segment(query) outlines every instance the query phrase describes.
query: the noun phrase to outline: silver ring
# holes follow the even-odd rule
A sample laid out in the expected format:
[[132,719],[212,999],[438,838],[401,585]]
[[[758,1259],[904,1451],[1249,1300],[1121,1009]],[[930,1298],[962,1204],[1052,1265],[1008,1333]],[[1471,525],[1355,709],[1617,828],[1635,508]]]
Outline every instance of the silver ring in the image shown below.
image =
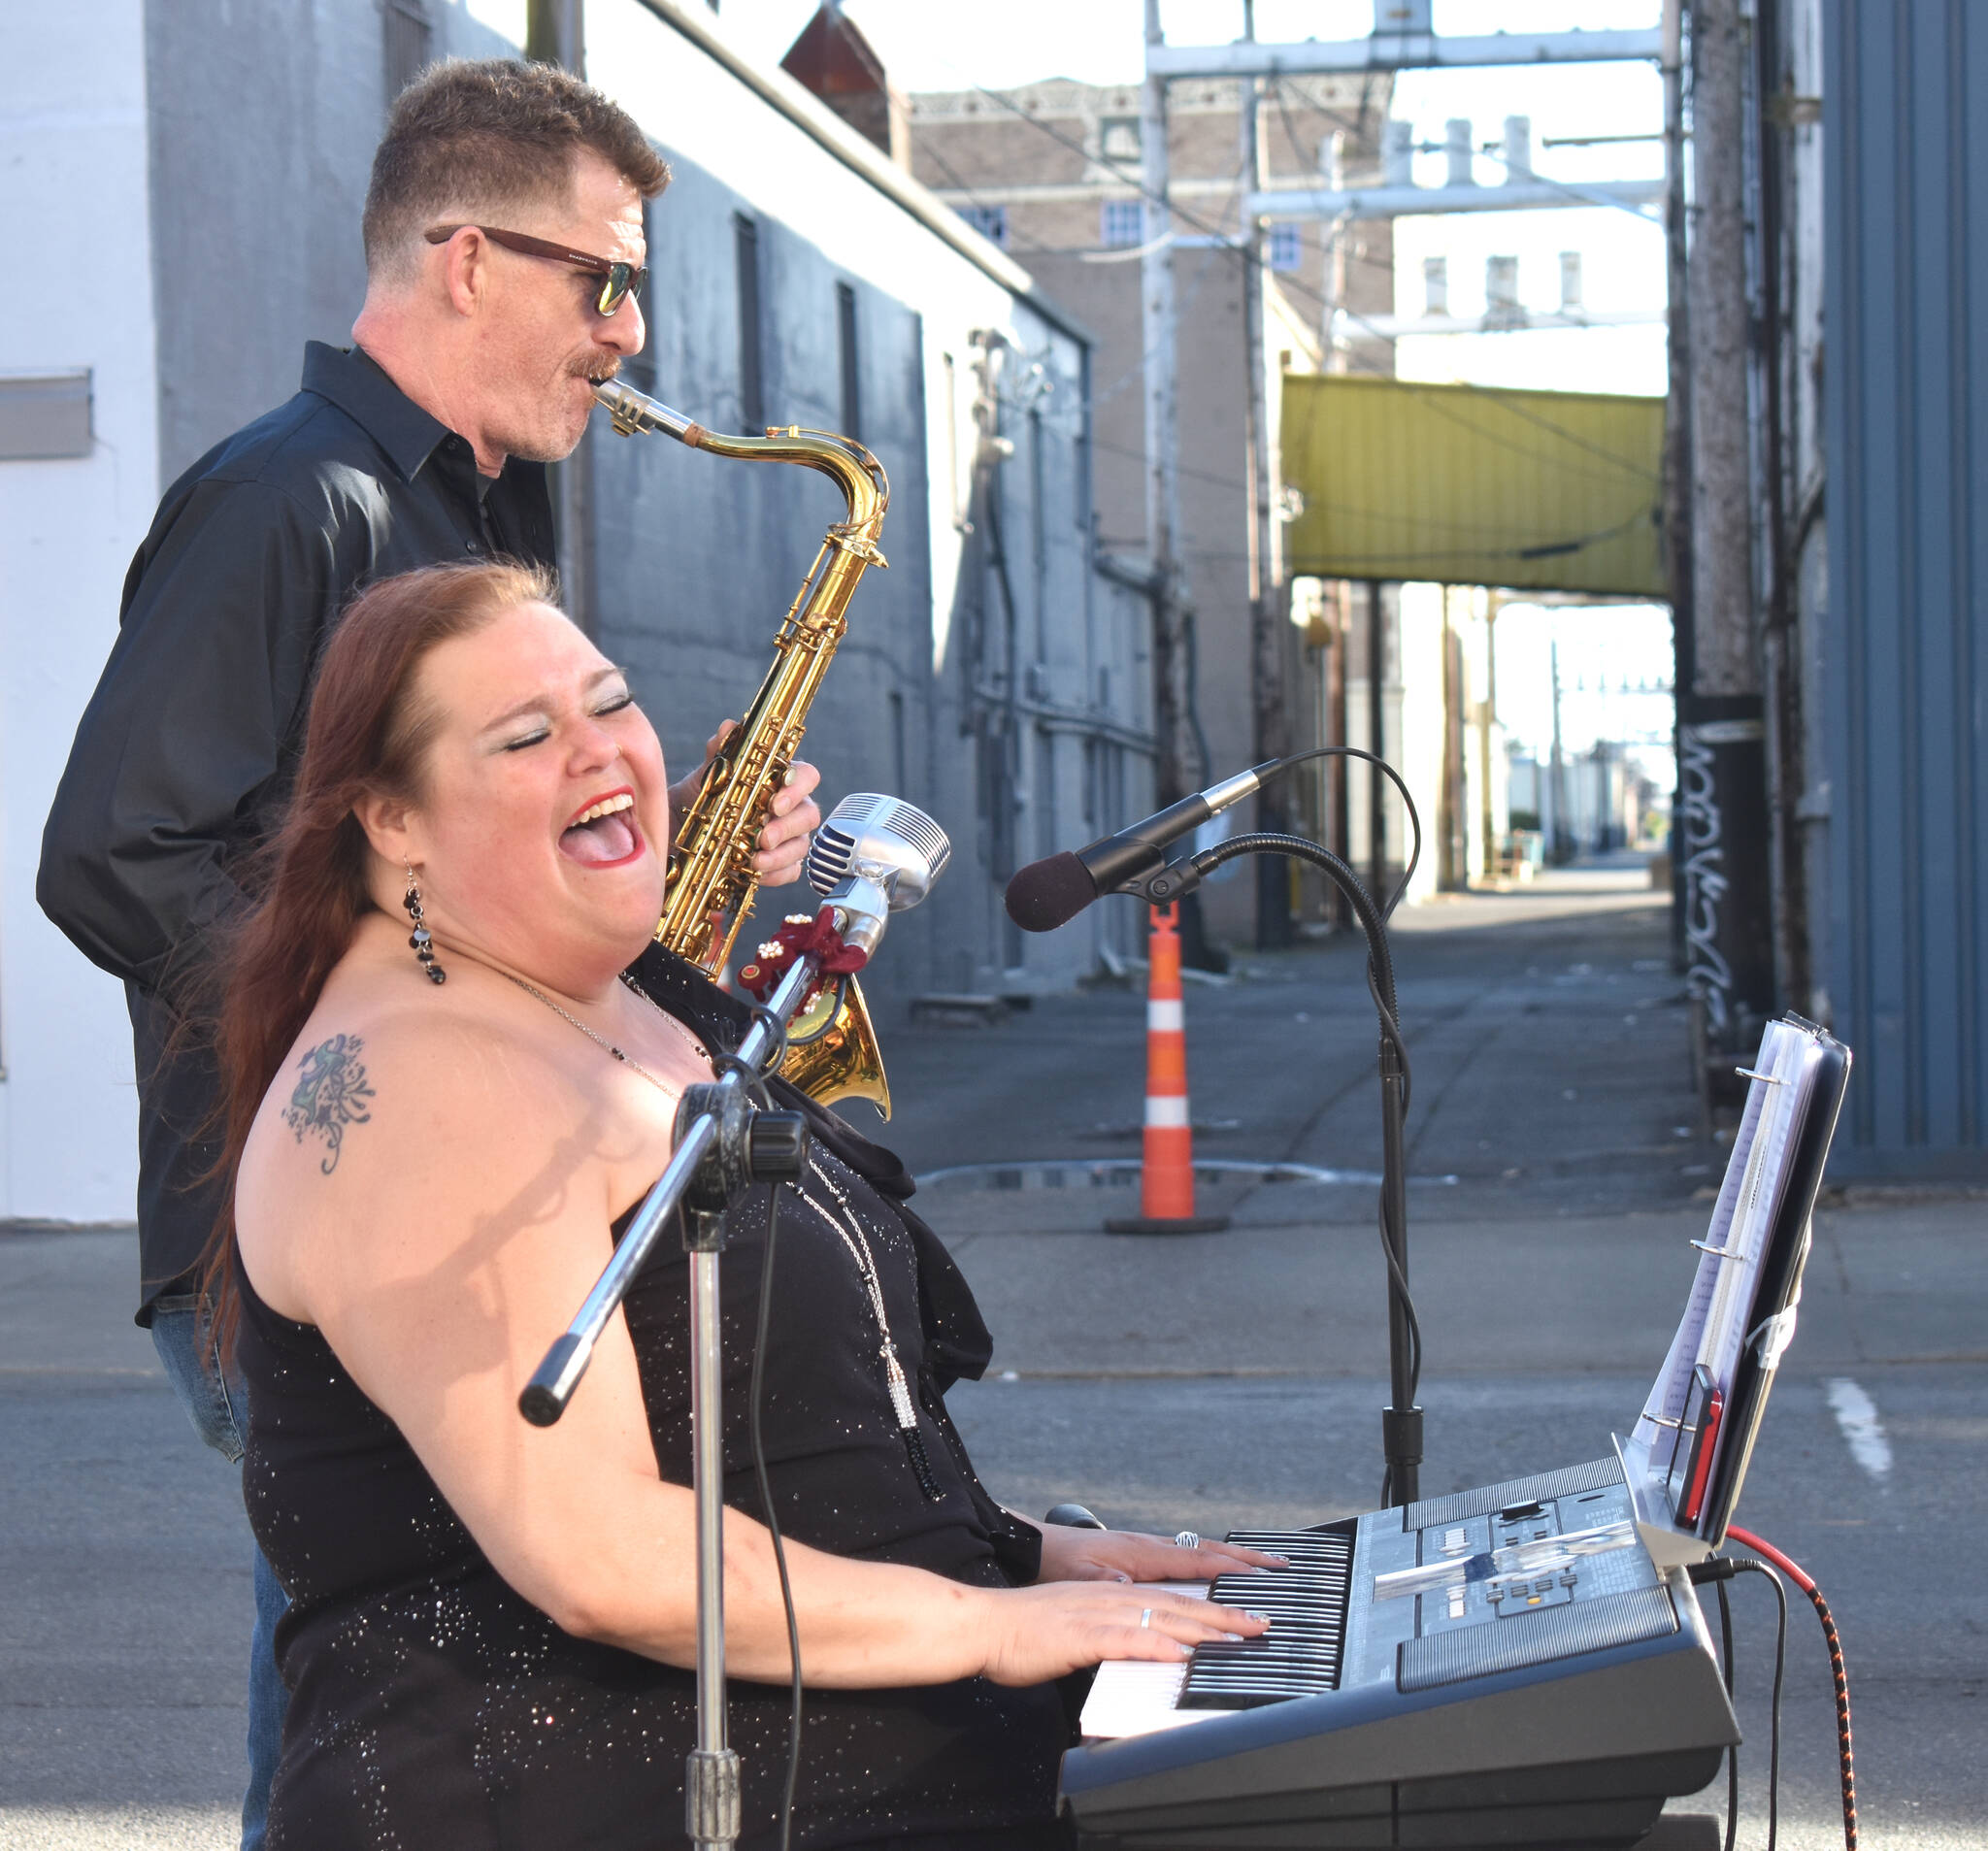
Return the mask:
[[1141,1628],[1149,1628],[1152,1618],[1154,1609],[1149,1607],[1143,1610],[1140,1622]]
[[1175,1540],[1176,1546],[1191,1550],[1200,1548],[1201,1538],[1198,1534],[1190,1530],[1184,1530],[1176,1534]]

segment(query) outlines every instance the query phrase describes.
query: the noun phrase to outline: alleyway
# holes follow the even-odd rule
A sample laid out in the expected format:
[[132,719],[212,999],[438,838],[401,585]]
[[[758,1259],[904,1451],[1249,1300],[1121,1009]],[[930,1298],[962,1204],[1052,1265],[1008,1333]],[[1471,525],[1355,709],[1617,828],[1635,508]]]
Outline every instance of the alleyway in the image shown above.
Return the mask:
[[[1163,1529],[1333,1518],[1378,1502],[1383,1296],[1372,1183],[1219,1179],[1203,1192],[1235,1225],[1206,1238],[1128,1239],[1098,1231],[1133,1196],[1059,1160],[1136,1161],[1143,1082],[1143,1001],[1136,991],[1050,999],[994,1028],[882,1025],[901,1113],[887,1134],[921,1173],[990,1164],[1039,1187],[1000,1188],[987,1169],[941,1178],[918,1198],[966,1269],[998,1339],[994,1374],[952,1395],[984,1479],[1019,1509],[1080,1497],[1112,1522]],[[1417,908],[1402,919],[1397,947],[1403,1017],[1414,1063],[1409,1262],[1426,1339],[1427,1493],[1595,1458],[1635,1412],[1674,1323],[1724,1152],[1703,1137],[1686,1078],[1684,1009],[1666,954],[1665,912],[1639,867],[1568,870],[1525,891]],[[138,1844],[220,1850],[239,1787],[249,1566],[234,1475],[199,1452],[129,1316],[131,1237],[0,1233],[0,1845],[53,1851]],[[1988,1774],[1978,1754],[1984,1636],[1962,1540],[1988,1522],[1988,1276],[1978,1202],[1858,1197],[1821,1215],[1801,1325],[1762,1438],[1740,1516],[1817,1573],[1836,1606],[1852,1669],[1867,1831],[1890,1851],[1988,1851]],[[1356,949],[1337,943],[1239,960],[1250,975],[1188,992],[1191,1083],[1201,1157],[1358,1172],[1378,1167],[1373,1024]],[[1826,1663],[1811,1616],[1797,1608],[1790,1644],[1781,1842],[1810,1851],[1838,1843]],[[1750,1584],[1739,1592],[1746,1843],[1763,1837],[1772,1603]],[[1845,1410],[1863,1404],[1878,1425],[1853,1449]],[[1715,1812],[1722,1788],[1681,1804]]]

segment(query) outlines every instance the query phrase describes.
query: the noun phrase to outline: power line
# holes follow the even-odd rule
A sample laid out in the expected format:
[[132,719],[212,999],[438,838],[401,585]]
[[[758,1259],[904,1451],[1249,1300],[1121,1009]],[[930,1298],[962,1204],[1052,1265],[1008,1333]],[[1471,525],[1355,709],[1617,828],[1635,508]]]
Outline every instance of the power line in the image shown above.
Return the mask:
[[[1099,151],[1094,157],[1082,142],[1066,135],[1003,93],[970,80],[968,86],[1070,150],[1109,168],[1141,196],[1197,231],[1216,241],[1209,248],[1247,261],[1249,253],[1223,231],[1174,201],[1154,193],[1119,158]],[[1537,413],[1512,405],[1512,413],[1559,436],[1581,449],[1640,477],[1649,473]],[[1347,305],[1336,304],[1309,285],[1295,280],[1278,284],[1286,293],[1297,294],[1322,310],[1341,309],[1375,339],[1388,340],[1367,315]],[[1349,365],[1375,376],[1393,379],[1418,398],[1417,381],[1404,380],[1372,363],[1361,364],[1358,354],[1348,353]],[[1457,380],[1453,384],[1475,393],[1491,390],[1473,381]],[[1431,403],[1438,414],[1462,422],[1439,403]]]

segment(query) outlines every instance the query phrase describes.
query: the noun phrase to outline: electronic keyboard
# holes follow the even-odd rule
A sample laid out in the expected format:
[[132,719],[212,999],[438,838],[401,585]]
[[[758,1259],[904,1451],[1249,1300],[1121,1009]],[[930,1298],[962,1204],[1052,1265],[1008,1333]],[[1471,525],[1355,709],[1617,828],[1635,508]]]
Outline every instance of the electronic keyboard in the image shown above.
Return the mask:
[[1100,1668],[1062,1771],[1062,1800],[1087,1845],[1158,1848],[1332,1847],[1336,1850],[1632,1846],[1670,1799],[1704,1788],[1740,1735],[1688,1570],[1722,1545],[1780,1360],[1792,1339],[1814,1202],[1849,1075],[1849,1051],[1817,1026],[1791,1016],[1769,1024],[1682,1319],[1644,1408],[1611,1457],[1293,1532],[1238,1529],[1228,1539],[1289,1557],[1289,1569],[1173,1588],[1272,1615],[1266,1636],[1203,1643],[1185,1664],[1108,1663]]
[[1183,1667],[1114,1662],[1101,1667],[1079,1725],[1085,1743],[1065,1755],[1062,1792],[1089,1845],[1324,1847],[1632,1844],[1670,1798],[1703,1788],[1739,1734],[1694,1592],[1681,1567],[1660,1571],[1639,1536],[1619,1463],[1613,1458],[1300,1532],[1238,1531],[1228,1539],[1289,1556],[1292,1570],[1221,1577],[1212,1598],[1273,1615],[1267,1636],[1203,1644]]

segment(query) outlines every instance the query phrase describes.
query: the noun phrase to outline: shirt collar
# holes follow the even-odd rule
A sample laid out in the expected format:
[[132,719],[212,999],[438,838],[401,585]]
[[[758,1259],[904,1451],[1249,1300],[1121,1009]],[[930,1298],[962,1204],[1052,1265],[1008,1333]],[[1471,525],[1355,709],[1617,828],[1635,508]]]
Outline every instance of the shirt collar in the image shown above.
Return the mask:
[[443,441],[451,435],[449,429],[408,397],[380,365],[360,348],[342,349],[317,342],[307,343],[302,388],[323,397],[348,414],[379,443],[405,479],[412,480]]

